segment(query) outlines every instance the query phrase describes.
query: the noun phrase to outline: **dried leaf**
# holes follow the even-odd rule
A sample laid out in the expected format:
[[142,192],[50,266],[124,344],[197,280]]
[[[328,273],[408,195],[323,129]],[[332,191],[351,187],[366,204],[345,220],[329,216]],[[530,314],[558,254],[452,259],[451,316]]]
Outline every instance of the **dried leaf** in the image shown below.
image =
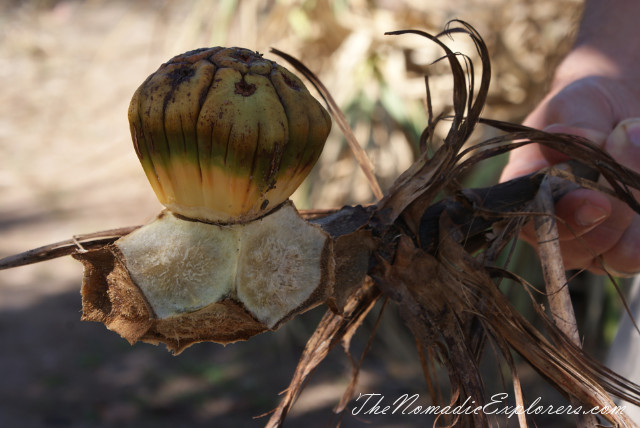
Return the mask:
[[300,358],[294,374],[282,400],[279,405],[274,411],[266,427],[281,427],[289,411],[303,387],[308,377],[325,358],[333,347],[339,343],[343,337],[359,327],[363,319],[372,308],[380,294],[379,290],[375,287],[371,281],[367,281],[349,299],[342,314],[337,314],[331,311],[326,312],[314,333],[308,341]]

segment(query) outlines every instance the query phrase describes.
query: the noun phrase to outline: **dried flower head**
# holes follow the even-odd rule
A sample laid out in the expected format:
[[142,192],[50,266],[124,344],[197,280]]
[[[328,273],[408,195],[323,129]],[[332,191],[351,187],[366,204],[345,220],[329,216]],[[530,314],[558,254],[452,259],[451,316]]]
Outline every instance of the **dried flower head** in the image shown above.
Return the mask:
[[306,177],[320,155],[331,127],[330,115],[313,97],[298,78],[281,66],[248,49],[215,47],[196,50],[177,56],[164,64],[143,83],[134,94],[129,109],[129,121],[135,148],[146,174],[160,202],[172,211],[189,218],[218,223],[246,222],[266,214],[286,200]]

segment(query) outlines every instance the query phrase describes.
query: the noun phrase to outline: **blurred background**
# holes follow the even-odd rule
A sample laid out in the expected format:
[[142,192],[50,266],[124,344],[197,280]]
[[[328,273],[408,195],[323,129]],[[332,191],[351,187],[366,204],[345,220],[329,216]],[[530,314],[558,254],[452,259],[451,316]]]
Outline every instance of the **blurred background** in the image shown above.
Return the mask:
[[[383,32],[411,28],[438,33],[451,18],[469,21],[488,43],[494,74],[484,117],[519,122],[543,95],[554,67],[569,47],[582,4],[577,0],[262,0],[110,1],[0,0],[0,258],[79,234],[148,222],[161,210],[132,149],[126,115],[130,97],[140,83],[162,63],[180,53],[203,46],[242,46],[286,65],[268,51],[272,46],[295,56],[319,76],[344,111],[358,139],[372,159],[384,190],[410,165],[417,151],[418,137],[426,124],[424,74],[429,75],[434,113],[446,112],[451,100],[451,79],[445,63],[430,65],[442,53],[427,40],[414,35],[385,36]],[[139,426],[262,426],[267,419],[251,419],[276,407],[279,392],[286,388],[302,348],[324,309],[311,311],[275,332],[234,345],[197,344],[175,358],[162,348],[140,343],[133,347],[101,325],[80,322],[81,264],[67,258],[0,272],[0,426],[50,427]],[[390,306],[363,370],[358,390],[395,396],[407,392],[426,392],[414,344]],[[331,208],[349,204],[373,202],[373,196],[335,125],[320,161],[293,199],[300,208]],[[337,349],[317,373],[291,414],[289,426],[333,426],[331,409],[348,383],[349,360]],[[595,354],[613,336],[618,310],[610,287],[596,279],[589,288],[577,288],[578,314],[589,334],[585,343]],[[347,413],[342,426],[416,426],[417,420],[406,417],[357,418]],[[468,187],[494,184],[505,159],[495,159],[465,178]],[[537,269],[534,259],[524,248],[515,268],[531,273]],[[460,35],[449,46],[474,58],[474,46]],[[531,391],[543,390],[551,403],[555,396],[525,367],[522,377],[531,376]],[[371,317],[354,341],[354,352],[363,347],[375,317]],[[492,130],[480,129],[476,138],[489,137]],[[558,416],[546,426],[565,426]]]

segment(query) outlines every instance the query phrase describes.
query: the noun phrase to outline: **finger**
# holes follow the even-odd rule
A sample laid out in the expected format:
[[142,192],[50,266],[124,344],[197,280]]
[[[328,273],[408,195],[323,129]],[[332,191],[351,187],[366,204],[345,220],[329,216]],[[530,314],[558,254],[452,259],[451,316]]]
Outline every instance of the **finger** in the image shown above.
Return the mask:
[[500,182],[503,182],[535,172],[550,165],[543,154],[539,145],[537,144],[529,144],[515,149],[510,153],[508,162],[505,166],[500,177]]
[[630,225],[613,248],[606,252],[603,256],[604,265],[596,259],[593,263],[591,270],[598,273],[604,273],[605,267],[612,275],[619,276],[631,276],[640,272],[640,215],[635,215]]
[[[579,189],[565,195],[556,203],[555,210],[555,214],[558,220],[557,224],[560,241],[572,240],[582,236],[602,223],[611,215],[612,209],[610,198],[599,192],[586,189]],[[535,239],[535,230],[531,228],[523,231],[529,242]]]
[[561,241],[575,239],[582,236],[607,220],[612,214],[612,198],[598,192],[586,189],[579,189],[569,193],[563,197],[556,203],[555,210],[556,216],[559,218],[558,225],[559,236]]
[[[529,115],[524,121],[523,125],[553,133],[565,133],[581,136],[588,139],[598,145],[603,145],[607,136],[614,127],[615,122],[612,111],[600,79],[594,78],[587,78],[572,83],[558,91],[551,92]],[[534,171],[548,165],[564,161],[568,158],[556,151],[543,147],[522,149],[522,151],[514,151],[503,171],[501,181],[505,181]]]
[[606,254],[618,245],[635,217],[634,212],[628,208],[625,203],[611,197],[612,210],[610,216],[597,226],[578,237],[560,240],[560,244],[566,269],[588,269],[593,267],[593,262],[602,254]]
[[[558,229],[563,261],[566,269],[586,269],[590,268],[599,255],[608,252],[617,245],[634,218],[634,212],[623,202],[600,193],[585,189],[579,189],[565,196],[556,204]],[[537,240],[535,230],[532,226],[528,226],[523,229],[521,236],[524,240],[537,247]]]
[[603,80],[597,77],[591,77],[575,81],[565,86],[560,86],[561,89],[550,93],[524,121],[527,126],[543,129],[553,124],[562,124],[580,129],[592,129],[608,135],[617,122],[609,99],[607,95],[610,91],[606,86]]
[[[600,130],[594,128],[573,126],[561,123],[555,123],[546,127],[544,131],[551,133],[558,133],[574,135],[584,138],[601,147],[605,144],[607,136],[611,130],[611,128]],[[556,164],[568,160],[569,156],[552,149],[543,146],[541,149],[542,155],[552,164]]]
[[[538,144],[530,144],[513,150],[510,155],[508,163],[504,167],[500,178],[500,182],[504,182],[509,180],[515,178],[535,172],[545,167],[567,160],[567,156],[557,151],[549,149]],[[567,125],[559,124],[553,124],[543,129],[547,132],[554,133],[565,133],[580,136],[589,140],[595,144],[602,145],[606,138],[607,134],[594,129],[578,128]]]
[[[610,198],[599,192],[586,189],[579,189],[569,193],[561,198],[555,205],[555,214],[557,221],[559,240],[564,241],[573,240],[582,236],[602,223],[611,215],[612,209]],[[521,235],[528,242],[535,245],[537,239],[535,229],[531,226],[527,225],[523,230]]]
[[[612,274],[623,276],[631,275],[640,271],[640,216],[635,214],[628,228],[624,232],[615,246],[604,254],[602,261],[595,260],[591,269],[595,272],[604,272],[604,267]],[[619,123],[606,140],[605,149],[621,164],[633,170],[640,170],[640,118],[629,118]],[[634,196],[638,199],[638,191],[634,191]],[[625,205],[624,209],[631,210]]]
[[606,140],[604,147],[617,162],[631,169],[636,171],[640,170],[640,118],[629,118],[619,123]]

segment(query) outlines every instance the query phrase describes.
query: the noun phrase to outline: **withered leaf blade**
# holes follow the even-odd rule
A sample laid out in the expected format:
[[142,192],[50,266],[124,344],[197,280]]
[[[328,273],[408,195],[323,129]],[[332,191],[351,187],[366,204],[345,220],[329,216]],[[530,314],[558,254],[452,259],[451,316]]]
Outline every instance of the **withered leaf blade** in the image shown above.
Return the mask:
[[[378,284],[400,307],[400,313],[415,338],[417,343],[426,348],[421,351],[426,355],[430,355],[446,368],[454,394],[446,404],[457,405],[468,397],[476,403],[484,403],[484,384],[478,368],[478,353],[483,333],[476,335],[468,331],[469,319],[473,315],[463,303],[448,294],[461,292],[456,281],[447,274],[440,261],[429,254],[415,247],[407,237],[400,239],[393,263],[389,265],[375,277]],[[466,426],[489,427],[489,420],[483,412],[472,415],[462,415],[452,418],[444,417],[443,423]]]
[[319,364],[325,359],[329,352],[346,336],[359,327],[367,313],[372,309],[380,294],[380,290],[370,281],[365,281],[362,286],[349,298],[341,315],[331,311],[327,311],[313,334],[309,339],[299,360],[294,374],[281,402],[273,412],[265,427],[272,428],[281,426],[308,378]]

